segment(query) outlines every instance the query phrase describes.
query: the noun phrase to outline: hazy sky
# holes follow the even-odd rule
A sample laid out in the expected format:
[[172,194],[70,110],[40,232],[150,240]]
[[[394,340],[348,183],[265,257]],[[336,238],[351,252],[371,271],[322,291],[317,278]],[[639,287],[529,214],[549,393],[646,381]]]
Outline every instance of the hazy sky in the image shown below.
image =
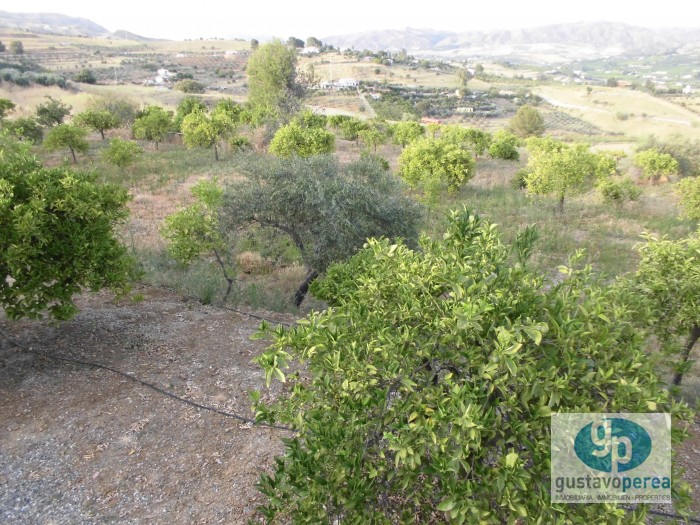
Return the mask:
[[607,20],[651,27],[700,27],[700,6],[693,0],[500,0],[475,1],[453,0],[402,1],[362,0],[230,0],[226,1],[200,0],[193,1],[103,0],[80,1],[76,0],[24,0],[13,5],[13,11],[30,12],[54,12],[87,18],[111,30],[124,29],[149,37],[177,39],[205,37],[296,37],[305,39],[309,36],[323,37],[340,34],[382,29],[425,28],[453,31],[508,29],[539,26],[553,23]]

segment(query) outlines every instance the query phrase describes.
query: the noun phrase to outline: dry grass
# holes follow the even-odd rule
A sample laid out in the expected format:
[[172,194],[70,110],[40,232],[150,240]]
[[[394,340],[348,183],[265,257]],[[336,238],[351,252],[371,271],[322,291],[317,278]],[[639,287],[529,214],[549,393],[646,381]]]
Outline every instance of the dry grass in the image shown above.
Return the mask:
[[56,86],[47,87],[43,86],[21,87],[4,81],[0,86],[0,98],[5,98],[9,99],[16,104],[16,108],[12,114],[12,117],[29,116],[34,114],[37,105],[45,102],[45,97],[48,96],[58,99],[72,107],[72,113],[75,114],[85,110],[90,98],[90,94],[85,92],[64,90]]
[[262,275],[269,274],[273,269],[272,262],[262,257],[259,253],[255,252],[246,251],[237,255],[235,259],[239,269],[243,273],[249,275]]
[[[643,92],[622,88],[597,87],[589,96],[583,86],[565,86],[547,85],[535,87],[534,92],[556,105],[557,109],[589,123],[607,132],[619,134],[634,140],[652,134],[662,138],[679,132],[689,138],[700,139],[700,115],[670,101],[655,97]],[[620,120],[619,115],[627,115],[627,120]]]

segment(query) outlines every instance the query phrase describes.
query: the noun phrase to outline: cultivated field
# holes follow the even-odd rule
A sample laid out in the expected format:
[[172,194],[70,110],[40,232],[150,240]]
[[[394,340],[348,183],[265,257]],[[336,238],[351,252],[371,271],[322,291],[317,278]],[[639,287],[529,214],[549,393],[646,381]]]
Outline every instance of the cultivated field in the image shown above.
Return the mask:
[[595,87],[589,96],[584,86],[567,86],[548,85],[536,87],[533,91],[559,110],[567,113],[605,131],[636,140],[652,134],[658,137],[665,137],[679,133],[689,138],[700,139],[700,115],[671,101],[642,92],[624,88]]

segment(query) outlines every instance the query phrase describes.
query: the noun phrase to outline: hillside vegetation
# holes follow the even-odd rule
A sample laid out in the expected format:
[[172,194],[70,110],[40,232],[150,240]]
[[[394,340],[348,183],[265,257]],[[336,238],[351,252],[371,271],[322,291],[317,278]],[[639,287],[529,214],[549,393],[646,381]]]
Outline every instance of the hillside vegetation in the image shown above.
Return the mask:
[[[304,41],[123,41],[101,34],[88,38],[2,31],[0,37],[25,43],[23,55],[0,55],[0,217],[3,221],[0,299],[9,318],[75,315],[79,287],[125,289],[125,280],[174,292],[202,303],[294,314],[299,322],[290,328],[260,326],[271,346],[255,357],[272,391],[251,392],[256,420],[294,430],[275,466],[260,478],[257,518],[271,523],[412,522],[421,523],[644,522],[650,507],[642,504],[629,513],[617,505],[559,505],[549,501],[549,416],[554,412],[667,412],[674,418],[674,446],[679,446],[694,418],[688,403],[700,398],[700,371],[694,361],[700,336],[697,185],[700,175],[700,114],[696,112],[698,79],[683,67],[638,85],[574,63],[554,68],[489,61],[476,63],[411,56],[407,51],[341,50],[314,38],[314,53],[302,54]],[[687,513],[692,497],[674,469],[674,503],[678,512]],[[58,257],[62,239],[76,239],[75,249]],[[647,45],[631,28],[619,41]],[[66,272],[54,274],[46,261],[59,261]],[[680,87],[664,77],[692,75]],[[661,35],[645,34],[655,45]]]

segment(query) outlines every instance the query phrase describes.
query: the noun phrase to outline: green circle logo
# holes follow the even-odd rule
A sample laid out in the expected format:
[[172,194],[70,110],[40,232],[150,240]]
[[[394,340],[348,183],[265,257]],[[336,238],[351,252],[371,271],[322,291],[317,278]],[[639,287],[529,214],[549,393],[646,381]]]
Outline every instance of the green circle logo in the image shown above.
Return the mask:
[[577,457],[590,468],[607,473],[615,473],[629,471],[641,465],[650,455],[652,448],[652,441],[648,432],[639,424],[623,418],[609,418],[599,421],[595,421],[584,426],[578,433],[575,439],[574,448]]

